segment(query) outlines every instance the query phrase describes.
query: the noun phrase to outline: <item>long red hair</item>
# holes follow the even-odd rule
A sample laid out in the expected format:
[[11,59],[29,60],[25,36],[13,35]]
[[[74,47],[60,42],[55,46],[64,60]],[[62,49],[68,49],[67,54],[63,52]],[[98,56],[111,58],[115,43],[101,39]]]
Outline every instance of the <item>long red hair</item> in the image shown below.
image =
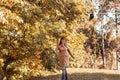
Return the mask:
[[[66,43],[66,37],[64,36],[63,35],[60,39],[59,45],[63,44],[62,43],[62,40],[65,40]],[[65,45],[66,45],[66,44],[65,43]]]

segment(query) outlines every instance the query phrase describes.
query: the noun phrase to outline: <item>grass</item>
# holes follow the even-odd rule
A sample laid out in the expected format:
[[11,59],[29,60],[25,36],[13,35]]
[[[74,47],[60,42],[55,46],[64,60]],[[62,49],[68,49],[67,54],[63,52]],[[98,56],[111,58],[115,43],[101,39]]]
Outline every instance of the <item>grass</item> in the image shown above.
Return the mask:
[[[67,69],[69,80],[120,80],[120,71],[116,70],[112,70],[98,69],[87,69],[73,68],[69,68]],[[61,71],[60,71],[56,73],[51,72],[53,73],[47,73],[43,76],[38,76],[30,79],[33,80],[61,80]]]

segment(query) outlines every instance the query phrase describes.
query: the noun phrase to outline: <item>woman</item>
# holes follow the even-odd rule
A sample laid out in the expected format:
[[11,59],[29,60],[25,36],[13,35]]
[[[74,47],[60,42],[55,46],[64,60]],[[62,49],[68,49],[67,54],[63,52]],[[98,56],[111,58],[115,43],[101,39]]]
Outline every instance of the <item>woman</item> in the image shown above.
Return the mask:
[[[71,57],[74,58],[74,56],[71,53],[70,49],[68,47],[67,43],[66,43],[66,38],[65,37],[61,37],[60,41],[55,51],[57,51],[57,50],[59,51],[59,65],[60,65],[60,67],[62,67],[62,80],[66,79],[65,80],[68,80],[68,77],[67,77],[67,71],[66,71],[66,68],[69,65],[69,54],[70,54]],[[70,53],[68,54],[68,53]]]

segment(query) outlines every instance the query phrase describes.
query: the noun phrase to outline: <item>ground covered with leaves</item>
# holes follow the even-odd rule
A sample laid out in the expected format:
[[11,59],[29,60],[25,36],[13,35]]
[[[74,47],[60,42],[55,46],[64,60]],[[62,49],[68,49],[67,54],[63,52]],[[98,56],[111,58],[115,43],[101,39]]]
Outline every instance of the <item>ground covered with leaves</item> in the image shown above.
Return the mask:
[[[73,68],[69,68],[67,69],[69,80],[120,80],[120,71],[118,70],[111,70],[97,69],[87,69]],[[38,76],[38,77],[31,78],[31,80],[61,80],[61,71],[59,71],[55,73],[51,72],[46,72],[42,77]]]

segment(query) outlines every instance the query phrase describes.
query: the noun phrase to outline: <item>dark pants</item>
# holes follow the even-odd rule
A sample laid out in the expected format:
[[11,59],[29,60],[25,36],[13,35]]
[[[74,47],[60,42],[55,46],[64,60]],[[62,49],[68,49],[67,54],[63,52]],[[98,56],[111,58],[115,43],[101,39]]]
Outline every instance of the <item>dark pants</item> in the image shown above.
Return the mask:
[[66,72],[66,67],[63,67],[62,70],[62,80],[68,80],[67,71]]

